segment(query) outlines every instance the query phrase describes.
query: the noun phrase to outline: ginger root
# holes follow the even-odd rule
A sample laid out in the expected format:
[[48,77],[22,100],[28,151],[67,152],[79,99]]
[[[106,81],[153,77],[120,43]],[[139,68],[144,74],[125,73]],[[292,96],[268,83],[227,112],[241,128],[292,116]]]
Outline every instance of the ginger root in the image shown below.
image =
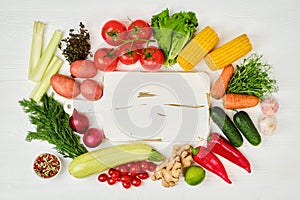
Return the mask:
[[165,187],[171,187],[175,185],[179,180],[183,169],[192,165],[193,161],[193,160],[190,149],[190,145],[186,144],[182,146],[176,145],[175,146],[174,145],[172,154],[169,158],[164,160],[161,164],[157,166],[151,178],[153,181],[158,180],[162,180],[162,185]]

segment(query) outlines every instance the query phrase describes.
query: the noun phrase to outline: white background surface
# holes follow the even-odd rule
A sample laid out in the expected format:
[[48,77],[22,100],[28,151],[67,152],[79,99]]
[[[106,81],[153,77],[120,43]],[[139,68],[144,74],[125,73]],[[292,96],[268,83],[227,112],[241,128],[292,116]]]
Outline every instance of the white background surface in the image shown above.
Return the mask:
[[[300,174],[299,143],[300,139],[299,128],[300,107],[299,100],[299,84],[300,70],[299,66],[300,4],[299,0],[287,0],[283,1],[261,0],[242,1],[236,0],[214,1],[159,1],[155,0],[138,1],[118,1],[114,0],[106,1],[64,1],[60,0],[42,1],[35,0],[21,1],[21,0],[0,1],[0,35],[1,43],[0,58],[1,62],[0,71],[1,110],[0,143],[0,199],[4,200],[17,199],[81,199],[85,198],[100,199],[160,199],[164,198],[177,199],[239,199],[250,200],[299,199],[299,182]],[[245,144],[241,149],[252,163],[253,173],[249,174],[225,161],[224,164],[228,170],[229,175],[234,183],[230,186],[211,173],[207,173],[207,179],[200,185],[196,187],[189,187],[182,181],[175,187],[168,189],[161,187],[160,182],[152,182],[148,180],[141,188],[134,188],[125,191],[120,185],[109,187],[105,184],[99,184],[95,177],[79,180],[72,178],[67,172],[67,160],[64,164],[62,174],[52,181],[43,181],[36,178],[32,173],[31,167],[34,157],[41,151],[45,151],[52,148],[45,143],[29,143],[24,141],[27,130],[31,127],[17,101],[27,97],[33,87],[33,83],[27,80],[27,76],[33,20],[39,20],[48,23],[46,35],[48,39],[55,29],[60,29],[67,33],[69,28],[77,27],[80,21],[84,22],[91,33],[93,44],[100,44],[99,30],[104,21],[113,18],[124,20],[128,17],[150,19],[152,15],[161,11],[167,7],[173,12],[190,10],[196,12],[200,23],[200,29],[207,25],[211,25],[220,35],[220,44],[242,33],[247,33],[252,41],[254,50],[263,54],[268,61],[273,64],[280,89],[278,96],[280,104],[280,110],[277,116],[279,123],[279,128],[276,134],[271,137],[263,136],[263,142],[260,146],[255,148]],[[210,72],[203,63],[198,66],[199,70]]]

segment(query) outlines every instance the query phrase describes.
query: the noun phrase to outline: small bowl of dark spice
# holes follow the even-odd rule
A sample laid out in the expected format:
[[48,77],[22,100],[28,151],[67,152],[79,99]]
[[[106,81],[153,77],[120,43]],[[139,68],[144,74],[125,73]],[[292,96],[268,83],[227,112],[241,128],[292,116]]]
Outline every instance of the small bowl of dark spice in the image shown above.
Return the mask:
[[34,172],[40,177],[44,179],[50,179],[58,175],[61,169],[61,162],[59,158],[55,155],[51,153],[42,153],[36,157],[34,161],[33,168]]

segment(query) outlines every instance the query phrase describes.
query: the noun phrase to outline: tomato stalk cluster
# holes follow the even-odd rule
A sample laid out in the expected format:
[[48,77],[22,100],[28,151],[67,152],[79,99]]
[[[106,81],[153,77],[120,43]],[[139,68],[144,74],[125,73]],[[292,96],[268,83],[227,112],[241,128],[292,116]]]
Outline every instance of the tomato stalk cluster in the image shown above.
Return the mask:
[[155,40],[151,39],[152,35],[152,29],[149,24],[145,20],[138,20],[132,21],[128,28],[122,23],[116,20],[111,20],[105,23],[102,29],[101,34],[106,43],[114,47],[111,48],[99,48],[96,52],[94,56],[94,61],[97,68],[103,71],[116,71],[119,61],[125,65],[129,65],[134,64],[139,60],[144,70],[158,70],[162,66],[164,59],[163,52],[159,48],[150,45],[151,42],[155,42]]

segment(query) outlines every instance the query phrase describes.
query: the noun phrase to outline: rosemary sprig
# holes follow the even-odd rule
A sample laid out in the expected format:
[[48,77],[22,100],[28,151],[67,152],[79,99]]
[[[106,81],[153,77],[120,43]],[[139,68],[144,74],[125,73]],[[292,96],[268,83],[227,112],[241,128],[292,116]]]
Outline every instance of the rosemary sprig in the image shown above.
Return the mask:
[[57,101],[53,98],[53,94],[49,97],[46,93],[42,98],[39,104],[32,99],[19,101],[19,103],[23,108],[24,112],[29,114],[29,118],[31,123],[36,126],[36,131],[29,131],[26,137],[27,141],[37,140],[46,141],[51,144],[55,145],[55,149],[61,154],[65,157],[72,158],[72,159],[82,154],[87,152],[87,150],[80,142],[80,137],[74,133],[69,124],[69,116],[64,110],[62,105]]
[[228,85],[227,93],[248,94],[257,96],[260,100],[271,94],[278,91],[277,81],[271,77],[271,64],[263,63],[262,59],[262,55],[254,53],[245,59],[243,61],[240,65],[237,65],[236,70],[230,81]]

